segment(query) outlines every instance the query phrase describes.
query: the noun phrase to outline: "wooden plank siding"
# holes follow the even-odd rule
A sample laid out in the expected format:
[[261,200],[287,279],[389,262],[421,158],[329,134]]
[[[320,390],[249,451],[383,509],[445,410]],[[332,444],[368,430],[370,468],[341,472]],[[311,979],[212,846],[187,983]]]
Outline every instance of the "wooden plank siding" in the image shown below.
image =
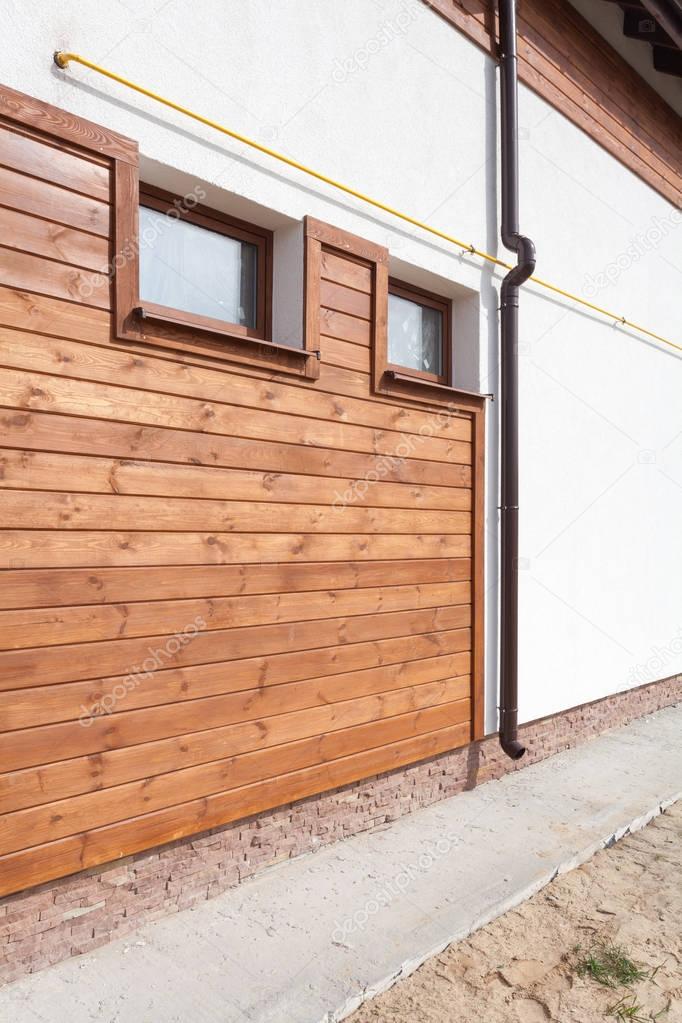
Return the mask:
[[464,745],[482,729],[482,412],[464,407],[445,411],[416,396],[389,399],[372,391],[371,354],[377,328],[377,250],[338,231],[310,224],[305,316],[320,352],[319,377],[280,372],[256,356],[217,358],[191,346],[191,335],[175,350],[164,332],[128,344],[118,336],[107,265],[114,253],[116,160],[134,174],[133,145],[6,90],[0,100],[0,215],[0,563],[4,576],[0,596],[0,895],[18,890]]

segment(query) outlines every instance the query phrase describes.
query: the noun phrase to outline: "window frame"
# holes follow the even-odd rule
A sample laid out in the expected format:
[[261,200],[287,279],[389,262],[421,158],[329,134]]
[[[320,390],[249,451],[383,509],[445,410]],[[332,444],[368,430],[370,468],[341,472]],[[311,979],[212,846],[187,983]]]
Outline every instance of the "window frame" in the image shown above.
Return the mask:
[[452,301],[441,296],[393,277],[388,277],[388,295],[394,295],[416,304],[436,309],[442,314],[442,331],[441,374],[435,374],[389,361],[389,351],[388,320],[387,325],[385,371],[390,374],[412,378],[436,385],[452,386]]
[[[197,214],[221,221],[264,237],[269,264],[267,274],[265,328],[264,337],[256,337],[253,330],[219,320],[208,322],[208,318],[188,319],[195,314],[160,307],[158,317],[149,303],[141,304],[139,293],[139,228],[140,187],[137,146],[129,163],[117,158],[114,162],[113,207],[113,251],[112,260],[114,328],[112,340],[125,343],[132,351],[143,352],[149,349],[182,354],[191,361],[238,364],[271,372],[287,374],[312,381],[318,379],[320,370],[318,340],[303,321],[300,347],[271,340],[271,296],[273,237],[272,232],[199,205],[194,208]],[[146,184],[145,192],[172,198],[172,194]]]
[[256,327],[251,327],[173,307],[157,304],[144,299],[139,293],[139,263],[137,287],[138,297],[137,308],[142,317],[231,337],[238,336],[269,342],[272,336],[272,232],[208,207],[198,204],[189,209],[182,204],[182,197],[140,181],[138,207],[145,207],[166,215],[171,209],[176,209],[179,219],[237,240],[256,245],[257,255],[256,284]]

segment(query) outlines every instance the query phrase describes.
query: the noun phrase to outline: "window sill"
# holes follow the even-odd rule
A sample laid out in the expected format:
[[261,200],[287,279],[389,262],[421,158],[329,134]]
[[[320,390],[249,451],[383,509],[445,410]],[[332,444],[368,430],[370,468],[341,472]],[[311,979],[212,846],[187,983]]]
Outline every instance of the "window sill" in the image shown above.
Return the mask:
[[231,323],[225,320],[191,313],[186,313],[181,310],[152,303],[142,303],[132,311],[141,319],[167,323],[193,330],[198,330],[222,336],[234,337],[265,341],[263,337],[250,328]]
[[230,362],[243,363],[314,380],[319,378],[319,351],[273,342],[254,335],[249,329],[207,317],[183,316],[182,312],[148,303],[135,306],[118,333],[121,340],[168,348]]
[[413,375],[392,369],[386,369],[376,389],[380,393],[397,397],[411,397],[416,400],[438,404],[455,405],[459,408],[469,411],[482,409],[488,399],[492,400],[493,395],[469,391],[434,381],[422,376]]

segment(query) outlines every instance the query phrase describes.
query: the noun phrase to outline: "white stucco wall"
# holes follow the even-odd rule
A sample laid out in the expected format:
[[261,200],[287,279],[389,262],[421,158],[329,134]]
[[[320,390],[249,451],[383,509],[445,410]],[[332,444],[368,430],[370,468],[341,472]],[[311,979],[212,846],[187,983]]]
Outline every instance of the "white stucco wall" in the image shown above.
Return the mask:
[[[428,274],[435,289],[472,288],[480,297],[477,338],[467,337],[473,353],[479,344],[480,387],[496,391],[497,279],[477,262],[394,222],[78,66],[63,75],[52,64],[53,49],[71,49],[492,252],[498,250],[496,72],[495,63],[418,0],[227,0],[116,2],[94,6],[90,0],[49,0],[34,6],[15,1],[8,16],[4,83],[138,139],[144,158],[219,188],[228,209],[236,196],[257,204],[272,225],[290,227],[308,213],[387,245],[402,273]],[[682,670],[682,360],[670,352],[530,287],[523,294],[521,317],[521,526],[520,663],[521,719],[530,719]],[[542,100],[521,87],[521,228],[537,242],[539,275],[596,300],[680,342],[682,224],[669,204]],[[497,603],[495,403],[488,429],[488,729],[495,728]]]

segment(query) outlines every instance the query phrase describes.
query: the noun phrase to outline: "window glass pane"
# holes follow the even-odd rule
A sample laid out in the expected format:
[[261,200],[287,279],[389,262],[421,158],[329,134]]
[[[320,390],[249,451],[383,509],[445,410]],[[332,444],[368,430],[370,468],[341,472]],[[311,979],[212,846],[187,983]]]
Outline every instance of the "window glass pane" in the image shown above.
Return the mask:
[[257,315],[257,246],[145,207],[140,207],[140,298],[164,306],[255,328]]
[[388,345],[390,363],[438,375],[442,375],[443,316],[441,311],[406,299],[394,294],[389,294]]

